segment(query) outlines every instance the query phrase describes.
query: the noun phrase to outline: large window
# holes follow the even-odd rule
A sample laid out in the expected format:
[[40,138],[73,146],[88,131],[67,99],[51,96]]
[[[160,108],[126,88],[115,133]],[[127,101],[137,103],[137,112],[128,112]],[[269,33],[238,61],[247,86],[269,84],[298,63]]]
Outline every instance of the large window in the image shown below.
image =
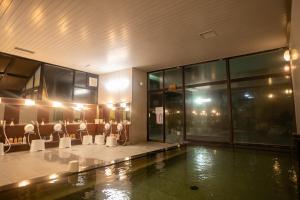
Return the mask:
[[149,125],[148,134],[150,140],[157,140],[169,142],[177,142],[183,139],[210,142],[218,142],[277,145],[292,145],[292,134],[295,129],[295,125],[293,99],[293,92],[291,82],[290,68],[289,63],[285,61],[283,56],[285,49],[278,49],[270,51],[209,62],[191,65],[153,72],[148,74],[148,100],[149,106],[148,121]]
[[294,118],[292,88],[290,77],[289,63],[283,60],[284,49],[274,51],[231,59],[229,61],[230,65],[232,98],[232,109],[234,138],[234,142],[239,143],[260,143],[267,144],[290,145],[292,141],[292,134],[294,127]]
[[187,85],[204,83],[217,81],[226,80],[226,64],[224,60],[220,60],[218,61],[192,65],[185,67],[185,84]]
[[47,98],[52,99],[66,101],[72,101],[73,81],[74,71],[69,69],[62,68],[51,65],[45,65],[44,68],[44,75],[45,79],[44,83],[45,93]]
[[235,142],[260,143],[265,143],[280,144],[284,145],[291,144],[293,123],[293,108],[292,91],[289,78],[272,78],[232,83],[232,101],[233,119],[235,138]]
[[289,73],[289,63],[285,61],[283,57],[284,51],[285,50],[280,49],[278,50],[265,52],[263,53],[256,54],[234,58],[229,60],[230,62],[230,75],[232,79],[248,77],[263,75],[269,74],[284,73]]
[[227,84],[222,84],[220,85],[214,85],[189,88],[186,89],[186,135],[187,139],[195,140],[216,141],[224,141],[229,142],[229,125],[227,93]]
[[82,103],[97,104],[98,96],[98,90],[97,92],[98,84],[98,76],[84,72],[63,68],[45,63],[44,68],[44,83],[43,88],[44,86],[43,93],[45,98],[48,99],[67,101],[73,101],[78,103]]
[[148,79],[148,84],[149,90],[153,90],[162,89],[163,87],[163,71],[158,71],[160,72],[154,72],[149,74]]
[[186,116],[186,138],[191,140],[214,141],[229,142],[230,138],[229,125],[229,116],[227,88],[226,63],[223,59],[218,61],[188,66],[185,69],[185,83],[186,87],[185,94]]

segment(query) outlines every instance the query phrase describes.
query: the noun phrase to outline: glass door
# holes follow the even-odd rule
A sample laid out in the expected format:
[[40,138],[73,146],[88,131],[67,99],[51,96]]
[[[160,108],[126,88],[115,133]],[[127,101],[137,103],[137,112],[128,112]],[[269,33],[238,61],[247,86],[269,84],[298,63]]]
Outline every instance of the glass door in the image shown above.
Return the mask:
[[148,98],[148,139],[154,141],[159,141],[163,142],[164,140],[164,119],[163,96],[163,92],[152,92],[154,93],[149,93]]

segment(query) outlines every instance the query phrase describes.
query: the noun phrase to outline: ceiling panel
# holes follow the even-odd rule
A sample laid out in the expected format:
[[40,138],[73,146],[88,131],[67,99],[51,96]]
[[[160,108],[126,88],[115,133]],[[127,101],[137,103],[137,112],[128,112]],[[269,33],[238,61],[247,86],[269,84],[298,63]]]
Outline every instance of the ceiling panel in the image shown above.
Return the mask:
[[[176,66],[208,60],[285,46],[287,42],[286,26],[289,20],[289,9],[290,1],[284,0],[253,0],[249,1],[231,0],[145,0],[141,1],[131,0],[26,0],[1,0],[0,5],[0,51],[67,67],[95,73],[103,73],[131,67],[139,67],[145,70],[153,70],[166,67]],[[210,30],[216,31],[217,37],[203,39],[199,34]],[[15,46],[35,52],[33,54],[16,50]]]

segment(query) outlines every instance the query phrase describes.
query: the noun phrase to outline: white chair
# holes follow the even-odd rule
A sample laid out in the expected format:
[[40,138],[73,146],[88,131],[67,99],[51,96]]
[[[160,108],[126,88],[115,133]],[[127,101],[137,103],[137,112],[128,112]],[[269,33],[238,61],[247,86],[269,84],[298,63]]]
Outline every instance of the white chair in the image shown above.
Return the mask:
[[[84,145],[88,145],[93,144],[93,139],[92,135],[89,135],[87,128],[87,124],[85,123],[81,123],[79,126],[80,137],[82,141],[83,146]],[[87,134],[88,135],[84,135],[82,138],[82,133],[83,133],[86,132]]]
[[[34,131],[34,125],[32,124],[27,124],[27,126],[26,124],[24,128],[25,134],[26,135],[27,133],[27,142],[30,147],[30,152],[43,151],[45,150],[45,140],[41,139],[41,138],[40,134],[38,134],[40,139],[35,139],[30,142],[30,135],[36,135],[36,133]],[[37,125],[38,127],[38,124]]]
[[53,127],[54,133],[57,133],[59,138],[59,147],[60,149],[67,148],[71,148],[71,138],[66,136],[64,133],[62,138],[61,136],[60,138],[60,134],[63,133],[62,126],[62,124],[60,123],[56,123]]

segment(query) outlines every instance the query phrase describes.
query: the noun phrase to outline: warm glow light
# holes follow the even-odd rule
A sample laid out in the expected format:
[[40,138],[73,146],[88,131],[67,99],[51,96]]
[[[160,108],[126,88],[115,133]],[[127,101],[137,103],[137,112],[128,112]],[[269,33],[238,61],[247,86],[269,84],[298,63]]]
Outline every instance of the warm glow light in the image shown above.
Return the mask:
[[107,109],[108,108],[112,109],[114,106],[112,103],[108,103],[107,105]]
[[289,50],[286,50],[284,53],[284,60],[286,61],[290,61],[290,54]]
[[122,102],[124,103],[120,103],[120,105],[122,108],[126,108],[127,104],[126,102]]
[[52,180],[53,179],[57,179],[58,177],[58,175],[57,174],[53,174],[49,176],[49,179]]
[[268,93],[268,98],[274,98],[274,96],[271,92],[269,95]]
[[211,112],[211,113],[215,114],[217,112],[214,108]]
[[202,111],[201,111],[200,115],[203,116],[207,116],[207,112],[204,110]]
[[286,89],[285,92],[285,94],[292,94],[292,89]]
[[84,110],[85,108],[83,104],[79,103],[75,103],[75,105],[74,109],[78,111]]
[[130,160],[130,157],[125,157],[124,159],[125,161]]
[[176,111],[177,114],[180,114],[180,111]]
[[130,111],[130,109],[131,108],[127,107],[126,106],[125,111]]
[[106,83],[105,84],[105,88],[109,91],[115,92],[116,91],[121,91],[127,89],[129,85],[129,80],[126,78],[118,78],[120,79],[115,79],[111,80]]
[[191,112],[195,115],[197,115],[197,112],[194,110]]
[[30,99],[25,99],[24,105],[25,104],[27,106],[31,106],[35,105],[35,101]]
[[272,85],[273,81],[272,83],[272,78],[268,78],[268,84],[271,85]]
[[110,108],[114,111],[116,110],[116,107],[114,107]]
[[52,104],[53,107],[62,107],[64,105],[62,103],[57,101],[53,101]]
[[290,67],[287,65],[284,66],[284,71],[287,72],[289,72],[290,71]]
[[291,52],[291,56],[292,60],[297,60],[299,57],[298,51],[296,49],[292,49]]
[[22,181],[18,183],[18,187],[24,187],[30,184],[31,183],[27,180],[23,180],[25,181]]

